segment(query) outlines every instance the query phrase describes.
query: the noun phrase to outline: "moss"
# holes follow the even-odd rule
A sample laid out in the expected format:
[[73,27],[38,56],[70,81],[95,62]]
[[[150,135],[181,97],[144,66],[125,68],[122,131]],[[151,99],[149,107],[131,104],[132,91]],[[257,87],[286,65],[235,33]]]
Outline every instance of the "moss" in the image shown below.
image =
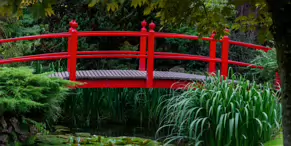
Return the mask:
[[[38,144],[38,143],[45,144],[53,145],[64,144],[68,143],[68,139],[63,138],[65,137],[60,137],[57,135],[37,135],[36,138],[35,142]],[[68,136],[67,138],[69,138]]]
[[[100,145],[105,146],[119,145],[136,146],[157,146],[161,145],[160,143],[152,140],[135,137],[114,137],[94,136],[82,133],[81,135],[85,135],[85,137],[76,136],[70,135],[37,135],[36,138],[35,144],[43,146],[48,145],[57,145],[59,146],[69,144],[77,144],[89,146],[92,145],[96,146]],[[76,135],[80,135],[80,132],[79,134]]]

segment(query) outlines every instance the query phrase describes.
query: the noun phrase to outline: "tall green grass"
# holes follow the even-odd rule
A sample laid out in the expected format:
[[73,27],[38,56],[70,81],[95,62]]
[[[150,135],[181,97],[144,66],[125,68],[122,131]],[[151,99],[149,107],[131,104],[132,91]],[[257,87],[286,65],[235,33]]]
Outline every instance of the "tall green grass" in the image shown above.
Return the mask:
[[[254,82],[247,81],[242,78],[238,78],[232,77],[232,81],[223,81],[219,76],[211,78],[204,82],[204,87],[197,86],[195,82],[192,84],[190,89],[166,100],[162,114],[163,119],[159,130],[164,129],[168,129],[168,136],[165,141],[169,143],[173,141],[180,140],[188,141],[191,145],[224,146],[242,146],[259,145],[269,140],[280,130],[282,119],[281,113],[282,109],[275,92],[269,84],[259,85]],[[236,84],[234,80],[240,81]]]
[[154,126],[158,126],[160,112],[161,110],[158,105],[162,103],[163,99],[169,96],[169,90],[151,89],[77,89],[76,93],[68,97],[63,107],[65,115],[64,114],[65,119],[75,126],[82,127],[96,127],[101,126],[105,123],[133,124],[150,127],[156,125]]
[[[240,145],[244,146],[253,145],[259,145],[271,139],[279,130],[281,126],[281,106],[277,98],[277,94],[269,84],[258,85],[256,82],[252,82],[233,76],[231,82],[221,80],[218,73],[217,77],[211,78],[204,82],[203,88],[195,82],[191,84],[191,88],[185,91],[176,91],[156,89],[77,89],[71,93],[62,105],[63,111],[62,122],[73,127],[84,127],[97,128],[102,126],[107,123],[117,123],[123,125],[129,125],[134,124],[153,129],[160,127],[157,133],[163,135],[167,132],[166,142],[171,143],[172,141],[181,140],[185,141],[191,145],[213,145],[217,146],[226,145]],[[66,70],[65,66],[65,62],[59,62],[52,64],[46,64],[47,67],[43,67],[41,63],[35,63],[36,72],[53,71],[61,71]],[[235,84],[234,80],[239,81]]]
[[[85,128],[90,127],[99,127],[106,123],[133,124],[144,127],[157,127],[160,120],[161,110],[162,106],[160,106],[164,100],[172,96],[172,91],[167,89],[77,89],[72,91],[63,104],[63,117],[61,121],[74,127],[81,127]],[[53,63],[37,62],[33,62],[31,65],[35,70],[36,73],[48,72],[49,71],[57,72],[66,70],[66,61],[58,61]]]

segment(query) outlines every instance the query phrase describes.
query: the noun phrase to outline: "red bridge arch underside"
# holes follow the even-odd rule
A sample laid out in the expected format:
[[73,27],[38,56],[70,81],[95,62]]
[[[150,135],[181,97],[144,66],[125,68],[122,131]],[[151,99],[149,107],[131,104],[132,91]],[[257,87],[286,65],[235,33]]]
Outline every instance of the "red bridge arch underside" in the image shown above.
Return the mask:
[[[229,64],[245,67],[257,68],[262,69],[262,67],[247,63],[229,60],[228,56],[230,45],[235,45],[258,50],[268,51],[271,49],[266,47],[257,45],[234,41],[230,40],[227,36],[220,40],[215,40],[213,35],[208,38],[201,38],[202,40],[210,42],[210,56],[202,56],[164,52],[155,52],[155,39],[160,38],[175,38],[193,40],[198,40],[199,38],[195,36],[180,34],[164,33],[154,32],[155,25],[150,23],[150,31],[146,31],[146,23],[142,22],[142,28],[141,32],[96,31],[88,32],[78,32],[77,29],[78,25],[74,20],[70,24],[71,27],[69,33],[64,33],[48,34],[0,40],[0,44],[4,43],[42,39],[47,39],[68,38],[68,52],[63,52],[26,56],[15,58],[0,60],[0,64],[8,64],[20,62],[26,62],[46,60],[53,60],[68,59],[68,70],[65,72],[57,72],[49,76],[85,83],[77,88],[175,88],[173,89],[183,88],[194,81],[202,81],[206,79],[206,76],[183,73],[160,71],[154,71],[154,60],[159,59],[178,60],[201,61],[209,63],[209,69],[208,73],[212,74],[216,72],[216,64],[221,63],[221,69],[222,76],[227,77]],[[140,37],[140,51],[122,51],[118,50],[114,51],[78,51],[78,38],[81,37],[115,37],[119,36],[136,37]],[[87,70],[77,71],[76,67],[78,59],[100,59],[103,58],[119,59],[132,58],[139,59],[140,61],[138,70]],[[222,51],[221,58],[216,57],[216,43],[222,43]]]

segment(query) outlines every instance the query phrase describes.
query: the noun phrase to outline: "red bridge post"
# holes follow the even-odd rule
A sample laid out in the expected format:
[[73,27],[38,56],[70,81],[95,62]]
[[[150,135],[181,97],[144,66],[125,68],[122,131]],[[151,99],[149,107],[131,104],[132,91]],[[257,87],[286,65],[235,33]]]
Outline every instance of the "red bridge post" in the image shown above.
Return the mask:
[[68,52],[69,56],[68,61],[68,71],[70,76],[70,80],[72,81],[76,81],[76,72],[77,58],[78,42],[78,33],[77,29],[78,27],[78,23],[74,20],[70,22],[70,28],[69,33],[71,33],[71,37],[69,38],[68,45]]
[[[145,56],[146,55],[147,37],[145,36],[141,36],[140,41],[140,54],[141,56]],[[139,66],[139,70],[141,71],[145,71],[146,69],[146,58],[140,58]],[[142,33],[146,33],[147,32],[146,25],[147,27],[147,22],[144,20],[141,24],[142,26],[141,31]]]
[[[215,37],[216,33],[217,32],[213,32],[213,35],[212,33],[211,38],[214,39],[210,41],[210,50],[209,55],[211,59],[216,59],[216,41],[214,37]],[[215,75],[216,73],[216,61],[210,61],[209,66],[209,72],[211,75]]]
[[281,82],[279,73],[277,72],[276,71],[275,82],[275,88],[276,90],[280,90],[281,86]]
[[148,56],[147,60],[148,58],[147,65],[147,86],[148,88],[152,88],[153,87],[154,75],[154,59],[155,43],[155,32],[154,30],[156,26],[153,22],[149,24],[150,29],[148,39]]
[[[228,76],[228,64],[229,48],[230,44],[229,42],[230,40],[228,36],[224,36],[222,40],[223,41],[222,48],[221,64],[221,75],[225,77],[223,78],[227,78]],[[227,30],[224,31],[229,32],[228,28]]]

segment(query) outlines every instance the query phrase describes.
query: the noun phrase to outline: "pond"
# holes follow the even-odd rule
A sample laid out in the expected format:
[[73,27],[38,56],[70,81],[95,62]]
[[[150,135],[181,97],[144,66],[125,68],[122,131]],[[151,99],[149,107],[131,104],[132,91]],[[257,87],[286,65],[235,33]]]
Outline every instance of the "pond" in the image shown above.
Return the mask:
[[38,146],[49,145],[67,146],[70,145],[84,145],[88,146],[92,145],[105,145],[103,146],[123,145],[132,146],[130,145],[139,146],[137,145],[144,146],[158,146],[162,145],[162,143],[154,140],[155,132],[154,130],[151,130],[140,127],[132,126],[123,126],[116,124],[107,124],[97,129],[93,129],[75,128],[71,129],[67,127],[59,125],[55,126],[55,131],[47,135],[42,134],[38,134],[35,139],[34,145],[40,145]]

